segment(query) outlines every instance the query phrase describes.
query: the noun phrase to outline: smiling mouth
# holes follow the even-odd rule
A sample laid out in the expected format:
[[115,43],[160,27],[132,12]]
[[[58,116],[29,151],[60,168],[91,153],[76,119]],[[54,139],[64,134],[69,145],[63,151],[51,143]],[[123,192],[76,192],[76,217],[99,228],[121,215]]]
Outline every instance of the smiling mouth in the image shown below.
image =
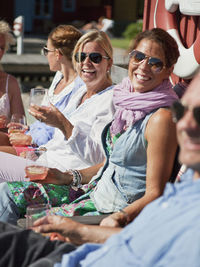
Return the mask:
[[88,70],[82,69],[82,72],[87,73],[95,73],[95,70]]
[[151,79],[149,77],[138,74],[135,74],[137,79],[143,81],[148,81]]

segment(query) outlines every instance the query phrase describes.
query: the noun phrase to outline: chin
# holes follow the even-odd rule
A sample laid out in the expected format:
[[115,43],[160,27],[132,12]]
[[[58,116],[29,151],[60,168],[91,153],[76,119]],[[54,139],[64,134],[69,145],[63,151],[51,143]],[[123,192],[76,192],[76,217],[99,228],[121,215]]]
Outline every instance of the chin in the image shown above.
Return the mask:
[[191,167],[195,165],[195,167],[198,163],[200,166],[200,151],[199,153],[188,151],[180,151],[179,156],[179,162],[182,164],[184,164],[189,167],[190,165]]

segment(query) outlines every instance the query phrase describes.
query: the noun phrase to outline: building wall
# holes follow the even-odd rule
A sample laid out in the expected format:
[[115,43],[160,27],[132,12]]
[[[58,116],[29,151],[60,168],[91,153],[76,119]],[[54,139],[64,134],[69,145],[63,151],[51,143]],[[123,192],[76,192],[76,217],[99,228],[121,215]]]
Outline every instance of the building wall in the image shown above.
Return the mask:
[[138,1],[136,0],[115,0],[113,14],[114,20],[119,21],[127,21],[132,22],[136,20],[137,19],[137,15]]

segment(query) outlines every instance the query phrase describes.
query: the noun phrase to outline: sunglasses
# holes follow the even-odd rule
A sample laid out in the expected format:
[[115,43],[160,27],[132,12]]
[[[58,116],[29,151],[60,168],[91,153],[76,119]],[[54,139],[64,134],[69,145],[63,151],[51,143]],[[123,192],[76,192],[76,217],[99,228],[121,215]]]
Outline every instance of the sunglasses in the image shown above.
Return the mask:
[[54,52],[55,50],[56,49],[52,50],[48,49],[45,45],[42,49],[43,54],[46,56],[47,56],[49,52]]
[[75,58],[76,62],[80,63],[81,62],[82,62],[87,58],[85,57],[89,57],[90,61],[91,61],[96,64],[99,64],[102,60],[103,58],[108,59],[110,58],[106,56],[102,56],[100,53],[94,52],[88,54],[84,52],[78,52],[75,54]]
[[187,110],[192,110],[194,119],[195,119],[196,123],[200,126],[200,106],[198,107],[190,108],[186,106],[185,106],[179,101],[177,101],[173,103],[171,107],[172,114],[173,120],[175,123],[179,121],[179,120],[183,118],[184,115]]
[[162,70],[165,66],[163,62],[159,59],[158,58],[150,57],[139,51],[135,50],[134,50],[130,53],[129,54],[131,61],[132,59],[132,64],[140,64],[146,59],[148,59],[148,63],[150,66],[153,72],[154,72],[158,73],[162,71]]

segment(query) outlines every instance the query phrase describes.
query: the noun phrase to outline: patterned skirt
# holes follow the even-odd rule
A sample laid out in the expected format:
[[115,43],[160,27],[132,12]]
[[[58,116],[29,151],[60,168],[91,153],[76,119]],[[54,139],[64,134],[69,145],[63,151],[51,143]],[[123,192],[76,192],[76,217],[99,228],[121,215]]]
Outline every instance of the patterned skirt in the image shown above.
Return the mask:
[[56,185],[50,184],[42,185],[38,183],[28,182],[9,182],[7,183],[11,192],[13,196],[13,199],[17,206],[22,218],[25,215],[27,206],[37,204],[46,203],[50,204],[52,208],[48,214],[54,215],[53,214],[70,217],[77,215],[99,215],[99,213],[96,209],[94,204],[90,198],[90,194],[94,189],[98,181],[96,180],[86,185],[82,186],[82,188],[76,191],[69,186],[61,185]]

